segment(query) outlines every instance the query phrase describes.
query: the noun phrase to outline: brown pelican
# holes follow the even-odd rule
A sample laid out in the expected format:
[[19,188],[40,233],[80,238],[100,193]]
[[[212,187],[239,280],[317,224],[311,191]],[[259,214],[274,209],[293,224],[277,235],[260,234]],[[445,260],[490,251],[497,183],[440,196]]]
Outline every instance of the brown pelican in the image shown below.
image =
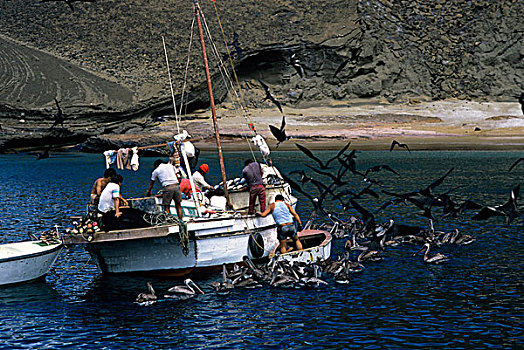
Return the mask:
[[236,283],[235,282],[235,287],[241,287],[249,289],[255,288],[262,287],[262,286],[259,282],[254,279],[250,277],[250,278],[245,279],[241,280]]
[[197,284],[190,279],[185,279],[184,282],[185,286],[174,286],[168,289],[169,295],[166,295],[166,297],[172,297],[193,296],[197,294],[205,294],[200,288]]
[[149,303],[149,304],[154,302],[158,299],[153,288],[151,282],[147,282],[147,286],[149,291],[149,293],[141,293],[137,296],[136,301],[138,303],[145,303],[143,304]]
[[346,254],[345,260],[339,270],[335,271],[334,282],[341,284],[349,284],[351,279],[351,274],[361,272],[364,268],[363,264],[353,262],[348,259],[350,255]]
[[302,283],[307,287],[311,287],[315,288],[320,286],[321,284],[324,285],[328,285],[328,283],[323,280],[319,278],[319,266],[315,264],[313,267],[313,276],[311,277],[306,276],[301,278],[300,277],[301,284]]
[[223,278],[222,282],[215,282],[211,283],[211,286],[215,289],[218,294],[223,294],[221,295],[229,294],[229,290],[234,288],[235,287],[232,283],[228,281],[226,265],[224,263],[223,265],[222,274],[222,278]]
[[450,243],[453,243],[459,245],[467,245],[473,243],[476,239],[471,236],[472,235],[464,234],[460,233],[458,229],[455,229],[455,231],[452,238]]
[[357,258],[357,260],[358,262],[363,261],[379,261],[383,260],[383,257],[381,256],[379,251],[375,250],[363,250],[359,255]]
[[431,248],[430,243],[426,243],[419,251],[413,254],[413,256],[415,256],[419,253],[425,250],[424,257],[424,262],[426,263],[439,264],[448,261],[449,259],[447,256],[440,253],[437,253],[436,255],[429,257],[430,246]]

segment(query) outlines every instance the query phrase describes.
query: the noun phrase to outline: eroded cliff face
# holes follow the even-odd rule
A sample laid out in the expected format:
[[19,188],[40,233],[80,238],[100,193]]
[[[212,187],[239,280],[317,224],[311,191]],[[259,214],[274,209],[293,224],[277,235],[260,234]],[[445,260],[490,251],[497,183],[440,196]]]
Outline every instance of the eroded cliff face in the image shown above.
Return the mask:
[[[282,0],[250,1],[242,0],[201,1],[207,27],[222,57],[227,53],[222,31],[229,45],[247,107],[265,107],[264,92],[258,80],[265,81],[284,106],[305,107],[335,100],[348,101],[358,98],[386,99],[391,102],[413,97],[424,99],[456,98],[513,101],[524,88],[524,29],[521,21],[524,5],[522,1],[474,1],[440,0],[428,1],[346,0],[342,1]],[[141,132],[149,128],[153,119],[172,110],[162,36],[166,43],[175,94],[179,98],[185,82],[189,110],[208,107],[208,100],[198,39],[190,37],[193,18],[193,1],[98,1],[91,3],[73,2],[74,12],[63,2],[39,2],[35,0],[3,1],[0,5],[0,72],[0,110],[3,128],[0,140],[0,149],[22,146],[28,142],[47,143],[53,138],[68,143],[80,141],[92,135]],[[226,101],[230,97],[217,68],[216,58],[209,52],[217,102]],[[65,128],[51,128],[56,110],[54,98],[58,99],[66,117]],[[234,33],[238,34],[238,44],[242,49],[240,58],[233,44]],[[188,61],[187,80],[183,79]]]

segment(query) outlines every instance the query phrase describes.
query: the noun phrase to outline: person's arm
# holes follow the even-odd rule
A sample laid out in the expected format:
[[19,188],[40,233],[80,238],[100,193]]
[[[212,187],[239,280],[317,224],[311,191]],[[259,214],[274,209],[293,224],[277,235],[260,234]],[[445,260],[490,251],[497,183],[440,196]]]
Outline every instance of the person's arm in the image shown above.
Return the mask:
[[257,212],[256,215],[258,216],[265,217],[271,213],[272,213],[275,207],[275,203],[272,203],[268,206],[267,206],[265,211],[263,212]]
[[97,195],[98,193],[98,180],[95,180],[95,181],[92,188],[91,194],[93,195]]
[[120,217],[122,213],[120,210],[120,199],[121,198],[117,197],[115,199],[114,197],[115,209],[115,217]]
[[204,189],[211,189],[212,187],[212,186],[208,184],[203,176],[202,177],[200,180],[201,181],[200,186]]
[[120,201],[122,202],[123,206],[128,206],[129,204],[127,200],[120,195],[119,198]]
[[299,224],[301,227],[302,225],[300,218],[293,208],[290,204],[286,203],[287,206],[290,212]]
[[147,197],[151,196],[151,191],[154,185],[155,181],[156,180],[150,180],[150,183],[147,191],[146,194]]
[[100,196],[103,190],[103,185],[102,187],[103,180],[100,180],[100,179],[96,181],[96,193],[99,197]]

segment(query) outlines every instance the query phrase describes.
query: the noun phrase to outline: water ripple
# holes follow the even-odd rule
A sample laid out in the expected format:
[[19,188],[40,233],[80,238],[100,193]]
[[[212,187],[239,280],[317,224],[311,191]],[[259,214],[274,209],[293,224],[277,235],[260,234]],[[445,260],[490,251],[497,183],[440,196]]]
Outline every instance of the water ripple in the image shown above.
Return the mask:
[[[135,296],[146,289],[147,278],[125,276],[102,276],[85,251],[79,246],[63,251],[54,268],[55,272],[42,281],[0,289],[0,349],[72,349],[164,349],[168,348],[221,349],[318,349],[387,348],[410,349],[443,348],[520,348],[524,346],[523,249],[521,219],[507,226],[500,218],[476,223],[465,216],[456,220],[446,219],[436,223],[436,229],[446,231],[458,228],[478,239],[469,246],[443,247],[438,250],[452,257],[448,264],[428,267],[420,257],[412,257],[418,246],[401,246],[387,248],[384,262],[366,264],[366,269],[347,285],[336,284],[328,277],[329,286],[318,290],[275,289],[268,287],[252,290],[235,290],[227,297],[214,295],[208,284],[219,276],[202,276],[198,281],[209,294],[182,301],[165,299],[146,307],[134,303]],[[38,162],[30,155],[0,155],[0,190],[4,199],[0,202],[1,243],[25,240],[28,233],[49,229],[56,224],[67,226],[70,216],[82,212],[93,181],[103,173],[103,159],[98,155],[57,154],[50,159]],[[357,161],[360,169],[377,164],[390,164],[402,174],[402,179],[379,174],[386,188],[397,192],[410,191],[424,186],[451,167],[455,168],[443,186],[443,190],[460,185],[459,200],[469,199],[492,205],[505,202],[512,187],[521,181],[521,172],[516,169],[512,173],[500,172],[521,155],[517,152],[413,152],[411,156],[397,153],[403,162],[395,162],[389,152],[359,152]],[[124,172],[124,193],[128,196],[141,196],[147,188],[152,160],[143,157],[141,169],[136,173]],[[377,222],[392,218],[402,223],[427,226],[426,219],[414,214],[413,207],[397,205],[377,214]],[[308,161],[299,153],[274,152],[273,160],[285,174]],[[210,165],[209,182],[218,182],[220,177],[216,157],[203,155],[201,160]],[[240,176],[244,153],[227,153],[226,161]],[[161,292],[180,281],[151,278],[156,290]],[[303,219],[313,208],[301,195],[298,211]],[[333,256],[343,254],[344,240],[333,242]],[[372,208],[378,201],[366,198],[361,204]],[[321,159],[328,159],[334,152],[317,152]],[[359,187],[363,184],[354,180],[354,186]],[[297,161],[286,162],[291,157]]]

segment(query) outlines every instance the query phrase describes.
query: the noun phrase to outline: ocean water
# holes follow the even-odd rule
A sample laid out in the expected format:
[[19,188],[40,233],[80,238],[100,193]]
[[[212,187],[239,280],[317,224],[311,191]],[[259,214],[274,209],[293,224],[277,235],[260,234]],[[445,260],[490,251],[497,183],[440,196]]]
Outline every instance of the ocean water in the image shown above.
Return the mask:
[[[42,281],[0,288],[0,349],[213,349],[322,349],[326,348],[403,349],[450,348],[459,349],[515,349],[524,347],[523,244],[522,233],[524,217],[507,224],[501,216],[485,221],[471,221],[474,212],[467,212],[457,219],[447,218],[435,222],[435,229],[445,231],[458,229],[475,237],[476,241],[470,245],[435,249],[452,257],[448,264],[427,266],[420,256],[412,256],[419,246],[386,247],[384,262],[366,263],[366,268],[347,285],[338,285],[327,276],[328,286],[314,290],[277,289],[267,286],[252,290],[236,289],[227,296],[215,295],[208,284],[220,278],[218,273],[194,278],[207,294],[185,300],[163,300],[147,307],[133,303],[138,293],[146,291],[146,282],[150,279],[159,294],[181,280],[101,274],[80,246],[62,251],[51,273]],[[0,155],[0,243],[28,240],[28,233],[38,233],[58,225],[63,229],[69,225],[69,216],[83,213],[93,181],[104,172],[103,156],[72,153],[52,153],[50,158],[37,161],[32,154]],[[372,165],[387,164],[401,175],[384,172],[373,174],[385,190],[405,192],[421,189],[453,167],[452,173],[436,191],[440,193],[452,190],[451,196],[460,202],[466,198],[490,206],[504,203],[515,185],[523,183],[524,163],[508,173],[509,166],[523,155],[518,152],[438,152],[369,151],[357,153],[357,168],[363,171]],[[139,172],[124,171],[123,193],[125,197],[142,197],[146,192],[154,158],[142,158]],[[299,152],[273,152],[274,163],[286,174],[294,170],[304,170],[311,176],[329,183],[326,177],[316,175],[304,165],[316,165]],[[400,223],[427,226],[427,222],[415,207],[398,204],[376,214],[377,222],[392,219]],[[225,153],[229,178],[240,176],[245,153]],[[208,179],[213,183],[219,181],[218,163],[215,154],[201,154],[201,161],[209,164],[211,169]],[[297,194],[299,200],[298,211],[304,222],[313,208],[304,196]],[[372,211],[390,198],[383,194],[378,198],[360,200],[360,204]],[[355,212],[344,213],[340,202],[328,201],[324,205],[346,218]],[[332,256],[342,255],[345,239],[333,241]],[[358,190],[368,185],[357,178],[348,177],[351,189]],[[336,153],[318,150],[317,155],[325,161]],[[306,185],[308,192],[315,196],[315,189]]]

